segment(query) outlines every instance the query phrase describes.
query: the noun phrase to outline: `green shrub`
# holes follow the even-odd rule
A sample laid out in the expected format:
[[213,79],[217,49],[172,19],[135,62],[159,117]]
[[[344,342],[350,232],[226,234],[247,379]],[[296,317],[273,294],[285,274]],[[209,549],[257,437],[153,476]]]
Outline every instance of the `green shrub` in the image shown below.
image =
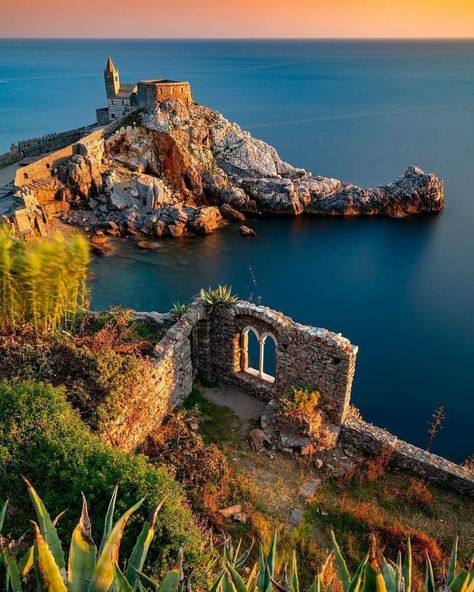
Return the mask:
[[131,521],[128,534],[123,543],[124,553],[130,553],[132,544],[138,534],[139,526],[158,502],[166,496],[166,502],[159,516],[150,561],[162,571],[174,560],[181,544],[186,541],[185,550],[189,567],[193,567],[200,561],[204,563],[201,550],[203,541],[190,512],[186,507],[180,487],[164,469],[154,468],[144,456],[125,453],[109,446],[92,434],[66,400],[64,390],[47,385],[23,382],[11,386],[3,380],[0,384],[0,452],[0,494],[0,498],[10,498],[14,504],[14,517],[9,519],[14,537],[18,537],[30,527],[31,509],[20,475],[24,475],[41,488],[43,500],[53,515],[67,509],[67,513],[61,518],[58,528],[62,537],[70,536],[80,510],[81,490],[86,496],[92,509],[91,520],[97,524],[106,513],[108,503],[115,484],[119,484],[119,499],[116,510],[123,512],[139,498],[146,497],[146,501]]
[[86,345],[78,345],[74,340],[50,338],[32,340],[18,336],[0,337],[0,377],[13,382],[28,380],[50,383],[54,386],[65,385],[67,398],[80,413],[82,418],[90,427],[100,430],[101,426],[114,420],[121,409],[121,403],[128,398],[136,385],[146,388],[150,375],[147,369],[149,362],[147,358],[142,358],[132,355],[122,355],[107,347],[95,351]]

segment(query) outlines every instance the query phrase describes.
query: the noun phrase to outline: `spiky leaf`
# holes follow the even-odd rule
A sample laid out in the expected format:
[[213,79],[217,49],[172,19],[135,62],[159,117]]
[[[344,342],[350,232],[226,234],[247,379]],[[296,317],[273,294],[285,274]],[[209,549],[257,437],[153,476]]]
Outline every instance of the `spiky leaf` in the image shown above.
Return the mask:
[[27,486],[28,492],[35,508],[39,528],[51,552],[63,578],[65,578],[66,573],[65,568],[65,558],[61,543],[56,529],[40,497],[30,482],[24,477],[23,478]]
[[145,560],[152,540],[154,535],[157,516],[164,503],[164,499],[155,509],[152,513],[148,521],[144,525],[140,534],[138,537],[132,552],[127,568],[125,577],[132,587],[132,589],[136,589],[139,581],[139,577],[137,572],[142,571]]
[[131,515],[140,507],[144,500],[143,497],[139,502],[127,510],[116,523],[106,541],[97,561],[89,589],[94,592],[107,592],[114,581],[114,566],[118,561],[119,549],[124,529]]
[[93,575],[95,566],[97,549],[92,538],[91,524],[88,513],[86,498],[82,495],[83,501],[81,515],[80,519],[72,534],[69,556],[68,567],[68,586],[69,592],[86,592]]
[[338,544],[336,540],[334,532],[331,529],[331,538],[333,549],[335,555],[336,563],[338,569],[339,575],[343,584],[344,591],[347,592],[351,582],[351,577],[345,561],[343,557]]
[[106,542],[109,537],[113,527],[113,518],[118,491],[118,484],[114,488],[108,507],[105,518],[103,534],[101,542],[99,549],[99,556]]
[[43,536],[37,523],[33,522],[35,533],[35,550],[40,579],[42,584],[47,592],[68,592],[60,570],[52,551],[49,546],[46,540]]

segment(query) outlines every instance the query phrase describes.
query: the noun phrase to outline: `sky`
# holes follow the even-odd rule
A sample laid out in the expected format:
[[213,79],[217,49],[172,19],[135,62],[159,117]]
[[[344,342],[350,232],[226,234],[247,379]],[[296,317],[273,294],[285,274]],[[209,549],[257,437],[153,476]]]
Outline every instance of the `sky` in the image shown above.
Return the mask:
[[384,37],[405,38],[474,37],[474,0],[81,0],[74,2],[59,0],[0,0],[0,37],[34,37],[151,38],[243,38],[247,37],[340,38],[379,38]]

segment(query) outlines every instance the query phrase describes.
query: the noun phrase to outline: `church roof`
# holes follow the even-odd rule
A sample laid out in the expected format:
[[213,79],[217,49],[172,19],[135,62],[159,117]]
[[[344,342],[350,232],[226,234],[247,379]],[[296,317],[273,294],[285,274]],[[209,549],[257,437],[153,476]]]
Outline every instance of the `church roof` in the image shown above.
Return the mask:
[[117,70],[111,58],[112,57],[108,57],[106,68],[106,70],[110,72],[114,72],[117,71]]

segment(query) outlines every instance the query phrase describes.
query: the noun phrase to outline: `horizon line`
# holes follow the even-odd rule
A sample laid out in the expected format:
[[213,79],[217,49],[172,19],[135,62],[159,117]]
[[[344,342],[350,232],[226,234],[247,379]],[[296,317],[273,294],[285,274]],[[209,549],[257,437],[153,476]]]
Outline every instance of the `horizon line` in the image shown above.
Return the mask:
[[100,37],[96,36],[84,37],[57,37],[53,36],[41,37],[33,36],[29,37],[11,36],[0,36],[0,41],[7,40],[16,40],[20,41],[31,40],[86,41],[94,40],[113,41],[222,41],[265,41],[269,40],[294,41],[349,41],[353,40],[370,41],[430,41],[474,41],[474,36],[446,36],[442,37],[436,36],[382,36],[378,37],[348,36],[337,37],[331,36],[308,37],[304,36],[296,37],[286,37],[274,36],[262,37],[258,36],[250,37]]

